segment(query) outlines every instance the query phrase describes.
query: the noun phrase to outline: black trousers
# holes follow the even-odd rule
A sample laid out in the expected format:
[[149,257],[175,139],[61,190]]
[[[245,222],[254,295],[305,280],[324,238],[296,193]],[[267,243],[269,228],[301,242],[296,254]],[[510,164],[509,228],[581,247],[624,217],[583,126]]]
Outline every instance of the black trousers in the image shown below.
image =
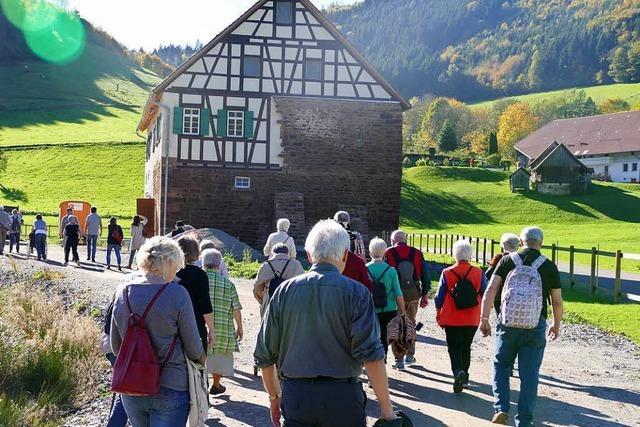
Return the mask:
[[390,321],[397,315],[397,311],[392,311],[386,312],[377,313],[377,317],[378,319],[381,332],[380,338],[384,348],[385,354],[385,359],[388,352],[387,331],[387,326]]
[[470,365],[471,355],[471,344],[478,327],[468,326],[445,326],[445,330],[452,371],[454,375],[461,370],[468,373]]
[[77,249],[78,245],[78,242],[71,242],[68,238],[64,248],[65,259],[65,263],[68,263],[69,259],[69,255],[70,251],[72,252],[73,256],[73,261],[78,262],[79,262],[79,257]]
[[284,427],[366,427],[366,416],[365,409],[367,399],[361,384],[357,379],[347,380],[339,380],[325,379],[317,380],[295,379],[282,379],[282,400],[281,407],[284,420]]

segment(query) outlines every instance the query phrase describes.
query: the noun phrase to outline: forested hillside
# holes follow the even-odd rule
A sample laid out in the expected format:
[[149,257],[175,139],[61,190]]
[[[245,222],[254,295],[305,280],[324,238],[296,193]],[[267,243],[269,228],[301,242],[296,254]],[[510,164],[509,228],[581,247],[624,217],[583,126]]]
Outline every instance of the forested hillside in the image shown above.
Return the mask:
[[334,7],[326,11],[329,17],[385,76],[407,97],[431,93],[469,101],[559,88],[616,82],[640,82],[640,0],[367,0],[349,7]]

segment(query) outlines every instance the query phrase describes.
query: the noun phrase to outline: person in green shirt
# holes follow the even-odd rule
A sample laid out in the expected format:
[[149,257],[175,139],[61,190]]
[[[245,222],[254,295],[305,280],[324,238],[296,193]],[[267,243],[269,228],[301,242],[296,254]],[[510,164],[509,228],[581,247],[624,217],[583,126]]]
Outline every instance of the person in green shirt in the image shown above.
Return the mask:
[[378,281],[384,284],[386,288],[387,302],[385,307],[381,308],[376,308],[377,317],[380,325],[381,339],[385,352],[385,359],[388,352],[387,331],[387,324],[398,314],[402,315],[405,314],[405,304],[402,291],[400,287],[398,275],[395,268],[386,263],[383,259],[387,246],[385,241],[379,238],[375,238],[370,241],[369,250],[372,260],[367,265],[367,269],[373,283]]

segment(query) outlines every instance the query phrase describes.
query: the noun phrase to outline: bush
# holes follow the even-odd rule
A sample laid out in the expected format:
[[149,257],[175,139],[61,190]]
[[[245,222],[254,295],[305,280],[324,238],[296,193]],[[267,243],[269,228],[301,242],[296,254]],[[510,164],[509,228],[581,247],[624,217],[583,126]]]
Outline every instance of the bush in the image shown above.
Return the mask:
[[443,166],[451,166],[451,160],[449,158],[445,158],[443,161]]
[[418,167],[423,167],[428,165],[428,159],[427,159],[423,157],[417,160],[415,165]]
[[243,258],[239,262],[236,258],[229,254],[225,254],[224,257],[228,272],[231,277],[238,277],[246,279],[254,279],[261,264],[253,259],[250,251],[246,249],[243,253]]
[[498,152],[494,154],[490,155],[485,158],[485,162],[490,166],[495,167],[499,167],[500,165],[501,159],[502,161],[501,156]]

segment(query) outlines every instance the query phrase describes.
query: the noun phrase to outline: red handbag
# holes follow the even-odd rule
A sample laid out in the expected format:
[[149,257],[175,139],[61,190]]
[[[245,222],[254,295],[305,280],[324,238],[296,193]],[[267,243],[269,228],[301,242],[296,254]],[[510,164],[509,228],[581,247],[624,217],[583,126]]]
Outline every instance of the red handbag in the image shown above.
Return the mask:
[[129,300],[129,285],[125,290],[124,294],[126,303],[130,313],[128,326],[119,352],[114,365],[112,379],[111,392],[134,396],[153,396],[159,394],[160,388],[160,376],[172,354],[177,340],[177,335],[175,336],[163,364],[159,364],[157,354],[151,343],[145,324],[145,318],[159,297],[169,284],[167,283],[159,289],[147,306],[142,316],[133,313]]

